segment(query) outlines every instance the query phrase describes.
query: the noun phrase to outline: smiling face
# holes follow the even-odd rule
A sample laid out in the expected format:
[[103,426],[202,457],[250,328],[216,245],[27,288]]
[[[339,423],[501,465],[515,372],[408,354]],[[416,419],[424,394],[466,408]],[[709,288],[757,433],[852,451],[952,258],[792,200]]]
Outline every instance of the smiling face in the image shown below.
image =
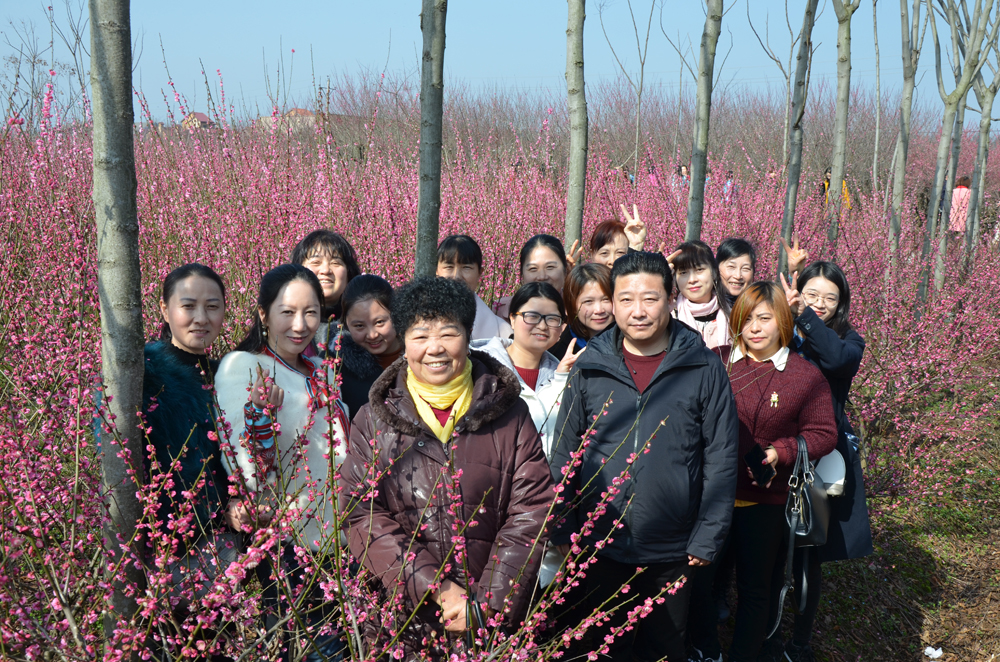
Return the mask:
[[816,276],[805,283],[802,287],[801,294],[806,304],[812,308],[817,315],[825,324],[836,314],[839,306],[840,292],[836,284],[821,276]]
[[751,259],[749,255],[743,255],[731,258],[720,264],[720,273],[723,285],[733,297],[739,296],[747,286],[754,278],[754,271]]
[[377,301],[371,300],[357,302],[351,306],[345,318],[345,324],[352,339],[356,344],[375,356],[397,352],[401,345],[394,328],[389,311]]
[[438,262],[436,272],[437,276],[461,281],[465,283],[473,293],[477,292],[479,288],[481,279],[481,270],[477,264],[469,263],[460,264],[453,262]]
[[582,325],[596,335],[606,329],[613,322],[613,306],[612,299],[604,292],[599,283],[593,281],[586,284],[581,290],[577,300],[578,306],[577,317]]
[[469,346],[465,330],[459,322],[441,319],[425,320],[418,318],[404,334],[405,356],[410,369],[417,380],[424,383],[438,386],[445,384],[461,374],[468,356]]
[[522,284],[533,282],[548,282],[560,292],[563,290],[566,274],[564,264],[557,254],[549,248],[544,246],[538,246],[531,251],[523,264],[521,278]]
[[320,303],[314,289],[305,280],[295,279],[283,286],[268,311],[258,310],[267,331],[268,346],[286,362],[295,365],[299,356],[306,349],[318,330],[321,319]]
[[339,302],[347,284],[348,269],[341,258],[332,256],[328,252],[316,251],[307,257],[303,265],[316,275],[322,288],[326,306],[332,306]]
[[781,346],[780,330],[774,312],[769,304],[762,302],[756,306],[744,324],[741,334],[741,339],[748,354],[758,361],[767,360],[779,350]]
[[679,291],[682,296],[693,303],[706,303],[715,295],[713,283],[713,272],[711,266],[704,264],[698,264],[692,268],[684,269],[677,268],[675,275]]
[[666,346],[666,333],[670,319],[670,297],[665,289],[663,278],[658,274],[638,273],[619,277],[615,283],[613,308],[615,320],[625,337],[626,349],[632,352],[649,355],[663,350]]
[[[552,347],[559,339],[565,327],[565,322],[555,326],[549,326],[545,317],[561,317],[557,304],[552,300],[541,297],[535,297],[530,299],[514,314],[509,317],[514,332],[513,343],[532,354],[540,355]],[[525,320],[525,314],[532,320],[538,315],[542,317],[533,324]]]
[[225,305],[222,290],[216,282],[208,278],[192,275],[178,282],[168,302],[160,301],[161,312],[171,331],[171,343],[178,348],[193,354],[204,354],[217,337],[221,329],[225,314]]
[[629,246],[628,239],[623,233],[615,236],[614,241],[599,248],[595,253],[592,262],[603,265],[611,269],[617,259],[627,254]]

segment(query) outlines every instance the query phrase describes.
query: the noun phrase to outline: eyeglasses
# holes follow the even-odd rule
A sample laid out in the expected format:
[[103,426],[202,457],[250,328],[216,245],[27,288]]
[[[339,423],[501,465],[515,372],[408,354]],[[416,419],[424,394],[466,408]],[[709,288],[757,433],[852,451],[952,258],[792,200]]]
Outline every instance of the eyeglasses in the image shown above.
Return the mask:
[[554,314],[544,315],[533,311],[517,312],[515,315],[519,315],[526,324],[530,326],[536,326],[544,319],[546,327],[557,327],[563,325],[563,316]]
[[814,291],[807,291],[802,293],[802,297],[806,304],[812,306],[817,304],[822,300],[827,308],[836,308],[839,302],[839,297],[831,294],[823,296]]

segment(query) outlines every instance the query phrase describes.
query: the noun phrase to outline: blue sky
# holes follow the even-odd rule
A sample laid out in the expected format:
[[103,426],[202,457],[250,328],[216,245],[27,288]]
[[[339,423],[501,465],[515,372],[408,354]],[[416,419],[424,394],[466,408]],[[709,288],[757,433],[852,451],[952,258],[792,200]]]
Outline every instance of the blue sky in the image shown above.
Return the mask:
[[[167,80],[160,49],[161,38],[171,74],[179,91],[203,111],[205,96],[199,57],[208,72],[222,71],[228,97],[242,98],[247,106],[268,107],[264,62],[272,75],[283,56],[286,73],[291,66],[290,97],[308,101],[312,89],[311,66],[318,76],[369,69],[417,72],[420,52],[419,0],[396,0],[357,2],[309,0],[214,2],[154,2],[147,0],[132,3],[132,34],[143,42],[134,81],[157,106]],[[502,3],[467,0],[450,2],[447,19],[446,80],[463,80],[473,87],[497,85],[550,92],[554,98],[564,93],[566,3],[559,0],[508,0]],[[620,73],[602,29],[599,16],[602,12],[608,37],[628,69],[638,70],[635,37],[626,0],[611,0],[603,6],[588,1],[585,34],[586,77],[590,84]],[[731,30],[733,46],[721,81],[758,88],[784,85],[780,72],[762,51],[747,22],[748,0],[732,3],[723,23],[717,66],[729,48]],[[901,88],[899,5],[883,0],[877,4],[883,92]],[[853,84],[874,87],[875,63],[871,0],[864,0],[853,21]],[[7,41],[18,43],[12,27],[32,20],[46,43],[48,39],[45,4],[27,0],[4,0],[0,5],[0,59],[14,52]],[[677,88],[680,60],[661,32],[659,8],[654,13],[646,65],[647,79],[652,83]],[[661,19],[668,34],[698,48],[705,15],[697,2],[665,0]],[[825,5],[814,30],[814,41],[820,44],[814,60],[813,80],[836,80],[836,21],[829,1]],[[749,0],[749,15],[763,38],[765,21],[769,17],[771,44],[784,60],[790,40],[784,17],[785,3],[773,0]],[[927,47],[919,70],[927,74],[917,93],[926,100],[936,100],[932,49]],[[633,6],[643,34],[651,3],[633,0]],[[790,1],[792,26],[796,34],[801,26],[801,2]],[[64,21],[66,0],[55,0],[56,21]],[[691,89],[692,79],[686,74],[685,86]]]

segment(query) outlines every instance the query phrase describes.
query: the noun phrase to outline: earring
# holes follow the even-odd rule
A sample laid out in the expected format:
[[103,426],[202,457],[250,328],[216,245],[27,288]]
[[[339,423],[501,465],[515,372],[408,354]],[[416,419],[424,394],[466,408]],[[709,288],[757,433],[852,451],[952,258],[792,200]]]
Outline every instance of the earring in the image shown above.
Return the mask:
[[263,337],[266,339],[268,335],[268,333],[267,326],[263,326]]

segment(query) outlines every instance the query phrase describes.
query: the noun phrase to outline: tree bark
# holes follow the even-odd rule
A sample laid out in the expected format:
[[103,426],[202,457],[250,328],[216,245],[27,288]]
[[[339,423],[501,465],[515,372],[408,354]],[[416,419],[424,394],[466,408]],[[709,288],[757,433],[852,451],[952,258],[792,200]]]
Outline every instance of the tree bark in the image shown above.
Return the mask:
[[831,245],[831,253],[835,253],[841,219],[841,209],[843,201],[842,189],[845,178],[846,152],[850,97],[851,61],[851,18],[860,5],[860,0],[845,3],[841,0],[832,0],[833,5],[838,22],[837,61],[837,89],[833,149],[831,165],[830,191],[827,196],[829,221],[828,240]]
[[988,160],[992,109],[996,95],[996,89],[990,88],[978,99],[982,110],[975,167],[972,179],[969,204],[965,230],[965,260],[967,266],[972,264],[979,238],[980,226],[980,212],[985,184],[985,173]]
[[586,177],[588,146],[588,120],[584,72],[584,42],[585,0],[567,0],[568,8],[566,81],[570,128],[570,146],[564,243],[568,249],[575,242],[582,241],[582,227],[586,190]]
[[[107,544],[108,566],[119,565],[118,573],[110,579],[114,588],[111,606],[104,620],[104,636],[110,642],[119,623],[129,622],[137,612],[136,601],[125,593],[128,587],[144,591],[144,575],[132,558],[123,558],[123,554],[139,556],[133,540],[142,511],[136,488],[143,478],[142,463],[143,438],[136,417],[142,406],[143,360],[143,330],[133,137],[132,64],[129,0],[90,0],[91,66],[91,103],[93,123],[93,198],[97,236],[98,284],[100,306],[102,378],[107,409],[116,429],[112,437],[104,434],[101,457],[104,485],[108,497],[108,519],[103,532]],[[128,552],[122,550],[126,545],[133,545]]]
[[908,157],[912,102],[915,85],[915,74],[920,54],[923,37],[919,30],[921,0],[913,0],[912,17],[907,6],[907,0],[900,0],[902,37],[902,56],[904,84],[901,97],[900,116],[900,129],[897,140],[897,155],[893,174],[892,209],[889,232],[890,254],[890,269],[894,270],[899,248],[899,238],[901,231],[901,213],[905,192],[905,174]]
[[442,135],[443,129],[443,62],[445,47],[446,0],[422,0],[421,29],[423,37],[423,53],[420,100],[421,108],[421,125],[419,159],[419,170],[420,176],[415,263],[415,275],[433,275],[436,271],[439,224]]
[[881,105],[880,82],[880,56],[878,43],[877,20],[877,0],[872,0],[874,45],[875,61],[876,88],[875,93],[875,126],[874,149],[872,172],[872,191],[874,198],[880,190],[879,183],[879,174],[878,169],[879,163]]
[[685,241],[700,240],[704,206],[704,194],[707,165],[707,157],[714,71],[714,62],[723,16],[723,0],[708,0],[706,18],[701,43],[698,72],[695,133],[693,142]]
[[[813,28],[818,0],[807,0],[797,57],[792,107],[792,127],[784,210],[782,222],[782,235],[787,243],[791,243],[800,177],[803,136],[802,122],[807,94],[807,84],[808,72],[811,65],[811,33]],[[788,264],[788,256],[782,247],[779,254],[779,273],[786,271]]]
[[951,204],[951,193],[954,189],[959,161],[962,139],[964,131],[964,118],[967,101],[967,96],[961,98],[956,114],[951,144],[951,153],[946,171],[945,183],[942,191],[941,212],[941,222],[938,231],[938,250],[935,260],[935,289],[940,290],[943,286],[944,280],[950,222]]

